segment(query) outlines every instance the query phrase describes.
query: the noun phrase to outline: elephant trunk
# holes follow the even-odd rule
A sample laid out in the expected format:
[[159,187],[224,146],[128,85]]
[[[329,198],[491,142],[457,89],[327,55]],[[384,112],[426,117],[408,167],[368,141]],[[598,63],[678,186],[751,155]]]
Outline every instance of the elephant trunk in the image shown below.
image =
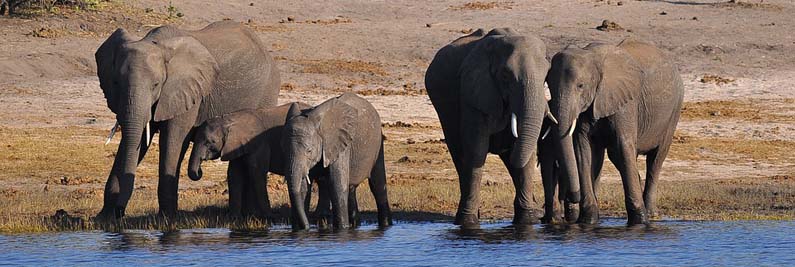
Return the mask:
[[524,167],[535,154],[543,120],[546,113],[547,107],[543,92],[543,80],[523,83],[525,85],[523,89],[525,97],[520,98],[511,102],[511,109],[513,113],[511,117],[511,129],[517,138],[514,144],[510,157],[510,162],[513,167],[518,168]]
[[[112,169],[106,185],[104,199],[104,206],[100,216],[108,216],[112,213],[116,219],[124,216],[124,211],[130,198],[132,193],[136,169],[141,156],[141,151],[145,151],[148,143],[143,140],[144,131],[148,130],[147,126],[151,116],[151,102],[148,97],[142,97],[136,95],[125,99],[130,99],[128,104],[122,108],[120,113],[117,116],[117,120],[122,128],[122,136]],[[147,134],[147,141],[149,137]]]
[[188,170],[188,175],[191,180],[196,181],[201,180],[203,173],[202,174],[201,164],[203,159],[201,155],[205,155],[206,147],[202,146],[197,144],[199,143],[194,143],[189,161]]
[[309,228],[309,224],[304,204],[305,198],[308,188],[306,176],[309,172],[302,172],[303,168],[293,159],[289,159],[288,164],[289,168],[286,172],[286,177],[288,185],[289,196],[291,205],[292,228],[295,230],[304,230]]
[[558,118],[560,122],[557,128],[556,136],[560,138],[557,143],[560,158],[559,161],[562,171],[565,176],[565,179],[560,179],[566,183],[566,199],[573,203],[578,203],[580,200],[580,185],[579,176],[576,158],[574,150],[573,136],[573,132],[576,127],[576,119],[572,119],[568,116],[561,114]]

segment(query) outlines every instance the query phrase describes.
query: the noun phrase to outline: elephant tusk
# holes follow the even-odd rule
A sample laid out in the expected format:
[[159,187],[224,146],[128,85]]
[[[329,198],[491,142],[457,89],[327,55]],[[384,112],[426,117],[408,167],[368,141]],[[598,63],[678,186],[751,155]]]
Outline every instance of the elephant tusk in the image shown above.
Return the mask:
[[307,182],[307,184],[311,186],[311,181],[308,176],[305,176],[305,178]]
[[518,138],[517,124],[517,117],[514,112],[511,115],[511,131],[512,135],[516,138]]
[[105,143],[105,145],[108,145],[117,131],[119,126],[120,125],[118,121],[117,121],[110,131],[109,135]]
[[543,134],[541,138],[543,141],[546,138],[549,133],[551,129],[551,127],[548,127],[544,133]]
[[147,146],[149,146],[151,145],[151,141],[150,128],[150,124],[148,121],[145,127],[146,133],[146,140]]
[[557,120],[549,110],[547,110],[545,116],[554,123],[556,124],[560,124],[559,123]]
[[567,134],[567,137],[572,135],[576,126],[577,119],[574,119]]

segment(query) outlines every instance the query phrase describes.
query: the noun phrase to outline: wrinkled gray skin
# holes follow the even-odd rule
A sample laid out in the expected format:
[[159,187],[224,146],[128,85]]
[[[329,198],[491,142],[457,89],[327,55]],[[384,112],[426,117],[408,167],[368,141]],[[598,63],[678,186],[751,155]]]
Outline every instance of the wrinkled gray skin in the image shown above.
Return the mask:
[[[210,118],[240,110],[276,106],[280,81],[277,68],[264,46],[252,31],[238,23],[225,21],[214,23],[198,31],[184,31],[172,26],[163,26],[152,30],[143,39],[138,40],[123,29],[116,30],[99,48],[95,53],[98,69],[97,74],[108,106],[116,115],[117,122],[121,125],[122,138],[105,189],[103,208],[97,218],[117,218],[122,217],[132,193],[136,168],[148,149],[147,140],[160,131],[160,143],[158,198],[160,214],[170,216],[176,212],[179,166],[188,147],[192,129]],[[146,125],[152,125],[147,137]]]
[[209,119],[196,129],[192,140],[193,144],[188,167],[188,176],[195,181],[201,179],[202,175],[201,165],[202,161],[219,159],[230,162],[227,174],[229,192],[229,205],[230,213],[234,216],[247,215],[251,216],[268,217],[272,214],[267,189],[267,172],[285,175],[285,161],[280,144],[284,125],[289,108],[294,104],[301,110],[311,108],[307,103],[293,103],[271,108],[265,108],[239,111]]
[[[554,224],[560,224],[565,222],[572,223],[577,221],[579,209],[576,205],[565,199],[565,195],[568,191],[566,187],[567,183],[563,181],[565,174],[561,171],[560,166],[557,160],[559,156],[556,149],[555,139],[548,134],[552,132],[552,127],[556,127],[556,123],[548,119],[545,119],[542,126],[542,136],[538,142],[538,162],[542,179],[544,192],[544,215],[541,219],[541,223]],[[545,132],[547,136],[543,136]]]
[[[579,176],[583,197],[580,207],[579,223],[598,223],[598,208],[595,195],[597,180],[602,167],[606,150],[609,158],[619,171],[623,184],[629,224],[647,223],[650,214],[654,214],[655,188],[664,160],[668,152],[679,117],[683,99],[683,87],[681,78],[674,63],[653,45],[631,40],[626,40],[618,45],[592,43],[585,48],[569,47],[554,56],[548,78],[551,95],[550,108],[560,123],[553,130],[552,136],[559,148],[559,162],[564,175]],[[641,189],[636,159],[639,154],[646,155],[647,173],[645,183],[645,189]]]
[[[537,222],[532,210],[533,201],[531,180],[536,164],[536,146],[543,119],[548,112],[543,83],[549,66],[544,43],[536,37],[522,36],[507,28],[499,28],[486,33],[481,29],[458,39],[439,50],[426,72],[425,83],[428,93],[442,126],[447,145],[459,177],[461,197],[456,215],[455,224],[466,226],[478,226],[480,198],[479,194],[483,166],[488,153],[498,154],[511,175],[516,191],[514,202],[514,224],[528,224]],[[512,113],[517,117],[517,139],[513,136],[510,124]]]
[[318,199],[319,226],[324,227],[329,214],[333,211],[333,226],[339,229],[351,227],[351,222],[358,225],[358,210],[356,198],[356,187],[367,178],[377,206],[379,226],[384,227],[391,225],[391,214],[387,196],[381,125],[380,117],[374,107],[364,99],[352,93],[347,93],[328,100],[309,110],[301,112],[296,108],[291,108],[285,128],[282,143],[288,168],[285,175],[288,184],[292,215],[292,225],[295,230],[308,229],[309,225],[304,206],[305,195],[310,191],[309,175],[311,171],[320,171],[325,179],[318,180],[318,186],[321,196],[326,195],[329,199]]

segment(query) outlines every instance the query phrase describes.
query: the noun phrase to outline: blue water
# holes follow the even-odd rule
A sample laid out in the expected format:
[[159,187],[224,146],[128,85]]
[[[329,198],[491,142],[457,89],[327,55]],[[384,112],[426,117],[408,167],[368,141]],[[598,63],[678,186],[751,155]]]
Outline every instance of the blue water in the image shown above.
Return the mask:
[[13,235],[0,235],[0,264],[61,266],[84,265],[200,265],[204,266],[270,264],[278,265],[411,266],[483,266],[530,265],[615,266],[795,266],[795,221],[696,222],[686,221],[658,221],[652,226],[626,227],[623,220],[605,220],[598,226],[555,226],[539,225],[518,229],[507,223],[483,224],[479,230],[462,230],[449,223],[418,223],[400,222],[387,230],[378,230],[374,225],[366,225],[356,230],[321,233],[317,231],[294,233],[284,227],[261,232],[236,232],[225,229],[195,229],[170,232],[132,230],[116,233],[96,231]]

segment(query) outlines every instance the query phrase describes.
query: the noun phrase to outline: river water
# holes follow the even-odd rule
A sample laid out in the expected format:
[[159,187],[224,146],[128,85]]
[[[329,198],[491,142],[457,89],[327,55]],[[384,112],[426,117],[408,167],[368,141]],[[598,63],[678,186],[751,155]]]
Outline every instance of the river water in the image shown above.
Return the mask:
[[365,225],[355,230],[321,233],[316,230],[295,233],[283,226],[260,232],[238,232],[225,229],[194,229],[169,232],[132,230],[121,232],[69,232],[34,234],[0,235],[0,264],[62,266],[85,265],[111,266],[122,265],[200,265],[204,266],[270,264],[285,265],[388,266],[504,266],[508,265],[633,266],[795,266],[795,221],[748,221],[726,222],[698,221],[661,221],[650,226],[626,227],[623,220],[606,219],[598,226],[561,226],[539,225],[516,229],[508,222],[484,224],[477,230],[462,230],[448,222],[399,222],[391,228],[380,230],[372,225]]

